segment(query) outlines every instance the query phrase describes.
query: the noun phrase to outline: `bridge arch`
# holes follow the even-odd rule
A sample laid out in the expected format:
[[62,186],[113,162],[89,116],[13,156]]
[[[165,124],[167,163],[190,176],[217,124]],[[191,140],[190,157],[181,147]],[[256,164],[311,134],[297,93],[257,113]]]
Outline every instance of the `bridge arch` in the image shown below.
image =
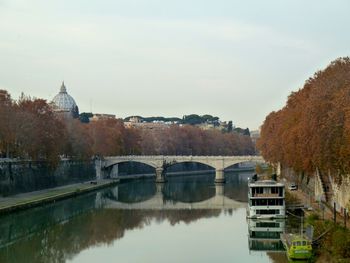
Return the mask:
[[109,162],[108,165],[105,165],[104,170],[107,177],[111,178],[115,178],[119,176],[119,164],[131,163],[142,164],[154,169],[155,170],[157,169],[157,165],[151,162],[144,161],[140,160],[117,160],[113,162]]
[[134,163],[139,163],[150,166],[154,168],[157,168],[158,166],[157,164],[146,160],[118,160],[111,162],[106,165],[105,164],[105,168],[109,168],[115,165],[123,163],[129,163],[127,162]]
[[156,177],[156,181],[160,183],[165,182],[165,175],[167,167],[177,164],[189,162],[192,163],[200,163],[206,165],[215,169],[215,183],[225,183],[224,170],[232,165],[244,162],[263,163],[265,162],[261,156],[116,156],[114,157],[107,157],[103,160],[103,164],[100,160],[100,169],[110,169],[109,167],[115,166],[116,164],[124,162],[136,162],[145,164],[155,168]]
[[166,168],[170,168],[175,166],[178,165],[189,163],[190,165],[190,163],[195,164],[201,164],[211,168],[215,170],[215,167],[210,163],[202,161],[194,160],[182,160],[180,161],[173,162],[169,164],[168,164]]
[[259,164],[263,164],[265,162],[260,161],[262,162],[250,161],[234,161],[230,162],[226,162],[223,168],[224,168],[224,170],[228,169],[232,167],[237,164],[248,163],[255,164],[255,165],[259,163]]

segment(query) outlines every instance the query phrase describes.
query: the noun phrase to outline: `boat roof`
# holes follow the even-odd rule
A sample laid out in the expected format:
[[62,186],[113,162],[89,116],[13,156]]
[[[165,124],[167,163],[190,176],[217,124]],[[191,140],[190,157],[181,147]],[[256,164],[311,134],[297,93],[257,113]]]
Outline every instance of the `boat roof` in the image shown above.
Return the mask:
[[288,233],[285,233],[281,234],[281,239],[282,241],[286,241],[289,245],[290,244],[293,242],[302,241],[306,241],[310,242],[310,239],[303,235],[289,233],[287,234]]
[[285,186],[284,183],[282,183],[272,180],[260,180],[256,181],[250,181],[249,184],[250,187],[255,186],[282,186],[280,187]]

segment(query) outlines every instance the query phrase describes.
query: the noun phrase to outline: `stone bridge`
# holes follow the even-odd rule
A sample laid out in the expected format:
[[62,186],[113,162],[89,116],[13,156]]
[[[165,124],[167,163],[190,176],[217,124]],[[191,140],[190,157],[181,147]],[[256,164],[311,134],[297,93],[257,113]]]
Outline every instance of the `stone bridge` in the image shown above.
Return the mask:
[[165,178],[167,168],[175,164],[191,162],[204,164],[211,167],[215,169],[215,183],[225,183],[224,170],[227,168],[235,164],[246,162],[256,163],[265,163],[264,159],[260,156],[165,156],[159,155],[161,156],[123,156],[105,157],[104,159],[96,161],[96,168],[98,176],[102,176],[102,174],[113,174],[113,170],[114,166],[120,163],[131,162],[136,162],[145,164],[150,166],[155,169],[156,178],[156,182],[161,183],[166,182],[166,176]]

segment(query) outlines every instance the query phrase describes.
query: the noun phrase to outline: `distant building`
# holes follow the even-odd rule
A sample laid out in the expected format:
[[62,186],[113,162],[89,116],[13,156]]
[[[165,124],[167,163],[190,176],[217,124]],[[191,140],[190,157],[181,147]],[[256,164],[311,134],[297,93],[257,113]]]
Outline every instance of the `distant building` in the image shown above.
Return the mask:
[[124,126],[127,128],[132,128],[149,129],[166,129],[170,127],[170,125],[163,122],[135,122],[137,123],[131,122],[124,122]]
[[116,117],[116,115],[112,114],[93,114],[93,115],[90,119],[89,117],[89,121],[95,121],[102,120],[111,119],[115,119]]
[[205,122],[200,124],[196,124],[195,126],[203,130],[217,130],[224,131],[228,129],[228,123],[225,121],[221,121],[219,122],[214,123],[212,122]]
[[142,121],[142,119],[136,116],[129,118],[129,121],[123,123],[126,128],[131,128],[150,129],[164,129],[169,127],[171,125],[162,121],[158,121],[148,122]]
[[141,118],[134,116],[135,117],[131,117],[129,120],[129,122],[134,123],[141,123],[142,119],[141,121]]
[[257,139],[260,138],[260,130],[254,130],[250,132],[251,140],[252,138],[253,143],[256,143]]
[[214,124],[212,123],[201,123],[203,124],[194,125],[197,126],[199,128],[203,130],[211,130],[216,128]]
[[59,92],[56,96],[55,96],[50,104],[54,112],[60,116],[65,117],[71,118],[75,118],[79,117],[79,110],[77,105],[73,97],[68,94],[64,83],[63,81]]

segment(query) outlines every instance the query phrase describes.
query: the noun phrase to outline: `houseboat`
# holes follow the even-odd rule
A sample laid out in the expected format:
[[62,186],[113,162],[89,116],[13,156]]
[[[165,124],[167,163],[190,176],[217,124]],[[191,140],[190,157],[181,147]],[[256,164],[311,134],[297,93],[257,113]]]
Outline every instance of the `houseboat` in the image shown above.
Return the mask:
[[285,186],[283,183],[277,182],[273,180],[259,180],[255,181],[251,179],[248,183],[248,204],[247,217],[255,219],[266,218],[286,218],[285,201]]

